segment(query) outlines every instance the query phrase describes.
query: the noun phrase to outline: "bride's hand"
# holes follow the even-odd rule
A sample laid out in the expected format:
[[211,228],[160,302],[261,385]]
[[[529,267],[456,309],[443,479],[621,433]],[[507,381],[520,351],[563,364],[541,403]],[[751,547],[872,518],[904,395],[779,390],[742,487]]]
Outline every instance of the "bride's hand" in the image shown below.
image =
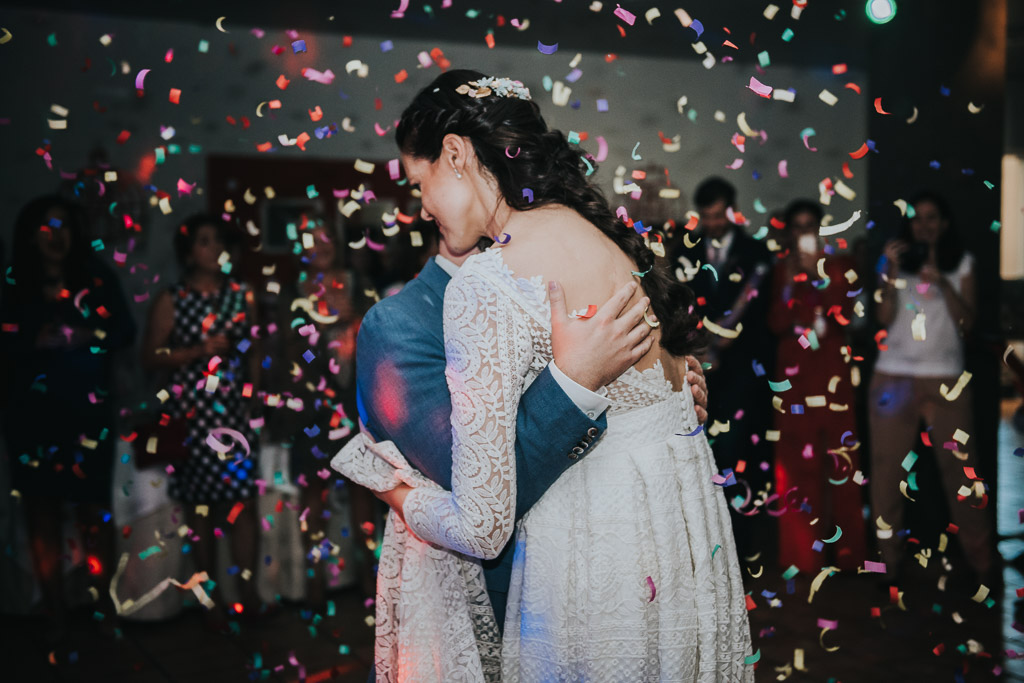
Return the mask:
[[[637,284],[629,283],[620,288],[591,318],[584,320],[570,318],[567,312],[564,293],[559,283],[549,282],[549,295],[551,307],[552,349],[554,360],[559,370],[571,379],[594,392],[615,380],[649,351],[652,345],[651,326],[644,321],[643,316],[650,300],[642,295],[635,304],[627,308],[630,298],[636,293]],[[648,316],[652,323],[656,322],[652,311]]]
[[687,355],[685,359],[687,366],[686,380],[690,387],[693,395],[695,410],[699,424],[704,425],[707,419],[707,399],[708,395],[705,375],[701,364],[697,358],[691,355]]
[[394,510],[404,523],[404,503],[407,496],[413,489],[409,486],[404,484],[400,484],[391,490],[380,492],[373,492],[377,498],[387,504],[390,508]]

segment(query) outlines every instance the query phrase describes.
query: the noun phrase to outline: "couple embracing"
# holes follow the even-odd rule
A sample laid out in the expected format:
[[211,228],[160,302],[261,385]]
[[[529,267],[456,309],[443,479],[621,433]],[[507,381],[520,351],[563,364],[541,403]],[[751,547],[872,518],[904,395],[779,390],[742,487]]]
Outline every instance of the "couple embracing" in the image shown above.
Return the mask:
[[[697,420],[706,403],[699,366],[688,354],[699,344],[692,293],[658,266],[642,235],[621,223],[586,176],[585,162],[561,132],[549,129],[522,83],[460,69],[444,73],[419,93],[403,114],[396,135],[407,179],[421,193],[423,218],[438,224],[441,251],[400,294],[377,303],[364,319],[357,345],[357,369],[363,430],[331,462],[344,475],[376,492],[391,507],[378,572],[375,668],[378,681],[689,681],[752,680],[749,630],[738,563],[724,494],[712,482],[715,461]],[[566,314],[603,301],[587,321]],[[481,240],[497,243],[479,252]]]

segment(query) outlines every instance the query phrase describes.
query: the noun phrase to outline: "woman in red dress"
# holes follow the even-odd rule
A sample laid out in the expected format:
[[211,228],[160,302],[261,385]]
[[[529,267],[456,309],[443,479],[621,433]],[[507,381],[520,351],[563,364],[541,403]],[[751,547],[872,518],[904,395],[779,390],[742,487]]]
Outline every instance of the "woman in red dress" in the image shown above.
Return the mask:
[[777,367],[772,381],[791,384],[789,389],[779,388],[776,392],[775,428],[780,432],[775,454],[775,480],[781,501],[771,507],[784,511],[779,518],[779,565],[792,566],[809,573],[828,565],[851,570],[863,563],[866,550],[859,469],[859,453],[845,325],[851,320],[854,301],[849,292],[856,289],[845,276],[855,266],[850,256],[826,253],[818,236],[823,212],[817,203],[797,199],[785,211],[784,254],[775,267],[769,325],[778,338]]

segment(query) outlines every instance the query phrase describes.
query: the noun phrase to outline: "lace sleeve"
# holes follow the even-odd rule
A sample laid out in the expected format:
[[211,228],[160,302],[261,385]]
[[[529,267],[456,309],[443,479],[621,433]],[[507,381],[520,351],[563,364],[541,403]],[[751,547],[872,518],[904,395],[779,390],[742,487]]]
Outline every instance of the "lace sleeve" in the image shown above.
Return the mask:
[[515,468],[515,430],[517,409],[533,350],[523,312],[501,288],[470,260],[449,284],[444,299],[444,330],[446,353],[446,373],[452,401],[453,456],[451,492],[418,488],[409,494],[404,505],[405,519],[411,530],[422,539],[465,554],[486,559],[496,558],[513,533],[516,493]]

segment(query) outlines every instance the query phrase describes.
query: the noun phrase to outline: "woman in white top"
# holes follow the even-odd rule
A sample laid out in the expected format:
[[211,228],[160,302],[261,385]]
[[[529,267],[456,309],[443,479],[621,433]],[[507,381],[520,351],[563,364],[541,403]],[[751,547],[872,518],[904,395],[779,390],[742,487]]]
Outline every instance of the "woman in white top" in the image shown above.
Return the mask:
[[971,327],[975,318],[973,258],[963,247],[951,223],[949,209],[942,198],[932,193],[921,193],[911,203],[901,236],[886,243],[879,269],[880,279],[877,318],[887,335],[879,339],[880,354],[870,388],[871,476],[871,505],[887,579],[897,580],[903,558],[903,497],[914,497],[912,458],[906,459],[916,444],[922,420],[935,453],[948,502],[950,521],[959,528],[957,535],[971,568],[983,579],[992,568],[992,537],[985,506],[984,483],[968,477],[978,459],[972,454],[972,404],[970,383],[958,392],[957,385],[964,370],[964,335]]

